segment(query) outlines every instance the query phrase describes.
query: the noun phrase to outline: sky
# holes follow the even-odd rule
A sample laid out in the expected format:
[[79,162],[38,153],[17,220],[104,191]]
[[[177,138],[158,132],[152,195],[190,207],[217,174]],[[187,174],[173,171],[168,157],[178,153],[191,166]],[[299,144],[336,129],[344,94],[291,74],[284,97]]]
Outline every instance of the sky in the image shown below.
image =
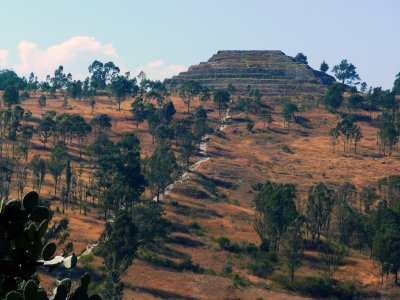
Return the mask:
[[113,61],[124,71],[130,71],[133,76],[144,70],[151,79],[165,79],[185,70],[191,65],[207,60],[219,50],[280,50],[294,57],[299,51],[307,55],[310,66],[317,69],[324,59],[331,67],[346,58],[356,66],[362,80],[370,86],[392,87],[395,77],[400,71],[400,0],[337,0],[333,1],[317,0],[274,0],[154,0],[150,1],[118,0],[1,0],[0,5],[0,68],[11,68],[20,75],[27,75],[32,71],[42,79],[48,74],[52,74],[59,65],[63,65],[66,72],[71,72],[76,79],[88,76],[87,66],[95,59],[105,62]]

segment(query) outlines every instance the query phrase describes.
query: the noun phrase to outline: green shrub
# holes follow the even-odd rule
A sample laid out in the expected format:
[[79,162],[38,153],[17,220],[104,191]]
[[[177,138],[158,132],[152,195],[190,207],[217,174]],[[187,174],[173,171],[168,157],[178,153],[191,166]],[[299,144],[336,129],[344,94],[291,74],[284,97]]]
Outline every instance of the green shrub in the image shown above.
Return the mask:
[[285,144],[284,143],[281,147],[282,150],[286,153],[292,154],[294,153],[293,149],[291,149],[289,145]]
[[275,266],[277,262],[277,258],[276,253],[272,252],[261,252],[257,253],[255,258],[253,262],[249,264],[249,268],[252,274],[256,276],[261,278],[265,278],[274,271]]

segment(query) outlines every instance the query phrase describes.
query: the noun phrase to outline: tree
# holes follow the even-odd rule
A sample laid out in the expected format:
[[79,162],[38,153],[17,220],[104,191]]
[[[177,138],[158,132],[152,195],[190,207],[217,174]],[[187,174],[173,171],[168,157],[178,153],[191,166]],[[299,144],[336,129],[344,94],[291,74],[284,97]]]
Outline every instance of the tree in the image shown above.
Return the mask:
[[133,222],[132,218],[128,212],[122,210],[117,213],[113,223],[106,223],[105,228],[100,238],[100,254],[104,259],[104,263],[107,270],[107,275],[103,285],[102,292],[106,299],[122,299],[124,285],[121,280],[121,275],[131,264],[135,256],[139,243],[137,236],[138,232],[137,228]]
[[190,118],[175,120],[174,125],[173,123],[174,134],[176,141],[176,145],[180,147],[181,153],[181,157],[180,157],[183,161],[187,169],[189,168],[190,158],[196,153],[198,149],[195,145],[195,137],[192,130],[193,122],[194,121]]
[[229,83],[227,89],[228,93],[231,95],[235,94],[236,92],[236,87],[231,83]]
[[333,73],[335,74],[336,78],[342,82],[342,84],[351,84],[356,80],[360,80],[360,78],[357,72],[356,71],[356,67],[352,64],[347,61],[347,59],[343,59],[340,63],[340,64],[334,66],[332,70]]
[[345,249],[340,243],[329,240],[325,240],[320,246],[320,255],[321,263],[324,274],[325,279],[331,284],[333,283],[333,276],[335,272],[336,272],[343,261],[345,254]]
[[323,61],[320,66],[320,71],[324,73],[326,73],[329,69],[329,65],[324,61]]
[[170,101],[165,104],[164,105],[161,110],[162,118],[164,120],[165,124],[169,124],[173,119],[174,116],[176,112],[173,102]]
[[263,123],[264,123],[264,127],[266,127],[268,128],[272,122],[273,121],[272,116],[266,109],[261,109],[260,111],[259,109],[259,114],[262,119]]
[[308,56],[306,56],[302,53],[298,53],[294,58],[295,61],[301,64],[308,64],[307,57]]
[[282,114],[284,120],[287,124],[288,132],[290,129],[290,124],[295,121],[295,112],[298,112],[298,107],[297,105],[292,103],[289,103],[284,106]]
[[336,112],[338,108],[340,108],[343,102],[343,87],[338,84],[334,84],[329,87],[329,88],[324,100],[327,108],[329,107],[333,112]]
[[104,64],[102,62],[95,60],[89,67],[88,69],[91,74],[90,83],[91,87],[96,90],[101,90],[105,89],[107,85],[120,71],[119,67],[118,67],[112,62],[108,62]]
[[72,133],[76,135],[79,147],[79,153],[80,159],[82,156],[82,148],[87,136],[92,130],[91,126],[87,123],[83,117],[79,115],[75,115],[71,116],[72,129]]
[[59,141],[55,146],[52,152],[51,157],[47,162],[47,167],[49,172],[52,176],[54,180],[54,194],[56,195],[57,193],[57,189],[60,177],[65,168],[66,164],[67,154],[65,143],[61,141]]
[[360,90],[363,94],[364,93],[367,91],[367,87],[368,87],[366,82],[362,82],[360,86]]
[[330,222],[330,218],[333,210],[334,198],[333,191],[327,187],[324,183],[319,183],[309,188],[308,193],[308,201],[306,207],[306,212],[305,214],[307,222],[307,228],[311,235],[313,244],[316,238],[319,243],[322,229],[328,228]]
[[392,90],[396,95],[400,95],[400,71],[396,76],[396,78],[394,82],[394,85]]
[[38,103],[40,108],[42,108],[46,106],[46,99],[45,95],[42,94],[38,99]]
[[112,125],[111,121],[112,121],[111,117],[109,115],[105,114],[100,114],[102,115],[96,115],[90,122],[90,124],[94,130],[95,134],[97,135],[101,133],[102,132],[106,132],[107,134],[110,130],[111,132]]
[[3,95],[3,103],[8,107],[10,107],[19,103],[19,93],[17,89],[13,86],[10,86],[6,88]]
[[196,81],[190,80],[191,81],[187,81],[180,87],[179,94],[180,97],[187,107],[187,113],[189,116],[190,112],[190,107],[191,103],[196,96],[201,92],[201,87]]
[[141,169],[140,146],[140,142],[135,133],[133,132],[128,132],[123,134],[122,138],[116,145],[116,151],[113,156],[113,172],[114,172],[111,190],[115,199],[119,202],[116,204],[121,205],[125,204],[126,209],[132,206],[133,203],[139,201],[141,195],[144,191],[146,185],[146,181]]
[[31,162],[32,172],[32,184],[34,189],[38,191],[39,194],[44,181],[46,173],[46,161],[39,156],[41,155],[36,155],[32,158]]
[[201,141],[201,138],[208,132],[209,128],[207,124],[207,114],[206,110],[202,107],[198,107],[195,112],[195,114],[193,124],[193,131],[195,138]]
[[201,104],[204,105],[204,103],[208,101],[209,100],[211,96],[210,93],[210,89],[208,87],[204,86],[202,88],[201,86],[200,98]]
[[164,193],[166,187],[173,182],[173,173],[177,170],[177,165],[175,156],[174,152],[170,149],[169,145],[163,144],[158,146],[152,155],[152,156],[147,159],[145,163],[145,169],[146,177],[149,183],[150,187],[157,202],[159,201],[160,193]]
[[337,138],[336,137],[337,134],[337,137],[342,137],[343,143],[343,149],[345,153],[347,149],[348,150],[351,151],[353,145],[354,153],[356,153],[357,147],[357,143],[361,140],[362,136],[361,128],[353,122],[353,120],[349,118],[346,118],[341,121],[337,124],[336,128],[331,130],[331,135],[336,135],[331,137]]
[[120,75],[114,77],[111,82],[111,90],[118,104],[118,110],[120,110],[120,108],[121,102],[125,100],[128,95],[133,96],[136,91],[136,79],[129,79],[129,78],[125,76]]
[[142,98],[138,97],[136,97],[134,101],[134,102],[131,103],[131,111],[133,120],[136,122],[136,127],[138,128],[140,123],[141,123],[146,120],[147,115],[147,111],[143,102]]
[[256,214],[254,226],[257,233],[263,243],[268,243],[271,249],[275,251],[279,249],[281,239],[291,222],[295,220],[298,215],[294,201],[296,197],[296,189],[294,185],[290,184],[272,183],[274,182],[267,181],[262,186],[255,198],[256,210]]
[[173,129],[168,126],[164,124],[161,124],[156,127],[154,135],[155,137],[155,139],[159,145],[165,144],[168,140],[173,138],[174,133]]
[[287,229],[284,235],[282,240],[281,251],[283,255],[284,262],[287,268],[290,278],[293,283],[294,278],[294,274],[297,269],[301,266],[302,262],[302,258],[304,253],[304,249],[303,234],[301,230],[301,225],[299,221],[295,219]]
[[217,90],[214,94],[213,98],[214,104],[216,107],[218,111],[220,119],[220,123],[223,124],[224,122],[225,117],[225,113],[229,107],[231,100],[229,92],[225,90]]
[[37,128],[37,132],[38,138],[43,144],[43,148],[46,149],[46,145],[49,139],[53,133],[56,127],[56,124],[53,119],[49,116],[44,116],[46,117],[43,117],[40,123]]
[[347,107],[350,114],[351,110],[353,110],[358,111],[356,110],[362,109],[365,98],[359,94],[351,94],[351,95],[348,100]]
[[372,215],[372,224],[374,232],[373,245],[373,257],[381,265],[382,284],[384,274],[388,275],[391,271],[395,276],[395,284],[398,280],[398,271],[400,267],[400,247],[400,214],[387,207],[386,203],[382,201]]
[[371,212],[371,208],[379,199],[376,189],[374,186],[366,186],[362,188],[362,189],[359,196],[364,208],[364,212],[367,214],[370,214]]
[[387,154],[391,157],[393,149],[398,142],[399,134],[396,127],[392,116],[386,113],[384,113],[379,116],[377,120],[377,124],[379,129],[378,133],[378,137],[380,142],[380,151],[382,151],[384,156]]

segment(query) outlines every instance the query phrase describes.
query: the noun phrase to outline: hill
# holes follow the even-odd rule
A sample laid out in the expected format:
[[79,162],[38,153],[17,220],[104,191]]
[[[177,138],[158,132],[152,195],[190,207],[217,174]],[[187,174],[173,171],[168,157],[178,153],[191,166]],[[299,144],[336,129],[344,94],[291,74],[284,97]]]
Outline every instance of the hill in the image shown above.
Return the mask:
[[261,93],[270,97],[288,98],[305,94],[309,97],[320,97],[326,90],[325,85],[330,84],[336,80],[334,78],[324,73],[314,70],[305,64],[299,63],[292,58],[286,55],[281,51],[272,50],[258,51],[254,50],[250,51],[226,50],[220,51],[211,57],[207,62],[203,62],[197,65],[191,66],[187,72],[183,72],[176,76],[165,80],[165,82],[169,88],[175,90],[186,81],[193,80],[198,82],[203,86],[216,89],[226,89],[230,83],[236,87],[238,94],[244,94],[249,85],[253,90],[258,89]]

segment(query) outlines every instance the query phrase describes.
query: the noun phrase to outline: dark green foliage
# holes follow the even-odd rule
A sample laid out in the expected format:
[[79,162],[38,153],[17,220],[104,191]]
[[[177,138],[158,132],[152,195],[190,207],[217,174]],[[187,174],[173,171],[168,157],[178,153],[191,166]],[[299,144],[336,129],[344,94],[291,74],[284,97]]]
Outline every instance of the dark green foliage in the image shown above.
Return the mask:
[[308,64],[307,57],[308,56],[306,56],[302,53],[298,53],[294,58],[295,61],[301,64]]
[[46,95],[41,95],[38,99],[38,103],[40,108],[42,108],[46,106],[46,100],[47,100],[45,96]]
[[7,88],[8,87],[13,86],[20,90],[24,89],[26,85],[26,81],[22,78],[18,77],[18,76],[14,71],[8,70],[2,70],[0,73],[0,90],[6,90]]
[[138,253],[139,258],[148,262],[154,265],[178,271],[191,271],[195,273],[203,273],[205,270],[198,264],[194,264],[191,257],[187,257],[181,262],[176,262],[168,258],[163,257],[155,252],[149,250],[143,247],[140,247]]
[[201,90],[201,88],[200,84],[195,81],[189,80],[191,81],[187,81],[180,87],[179,94],[179,95],[182,100],[187,106],[187,113],[190,114],[190,106],[193,99],[200,94]]
[[89,73],[91,73],[92,74],[90,80],[90,85],[93,89],[98,90],[104,90],[106,87],[110,82],[120,71],[119,67],[118,67],[112,62],[108,62],[104,64],[101,62],[96,60],[88,67]]
[[357,145],[363,136],[362,135],[361,129],[358,125],[354,123],[352,119],[346,118],[341,121],[337,124],[336,128],[332,129],[330,133],[331,137],[336,138],[341,137],[343,142],[343,150],[344,152],[353,150],[355,154],[357,151]]
[[329,65],[324,61],[323,61],[320,66],[320,71],[326,73],[329,69]]
[[325,100],[326,107],[335,112],[340,108],[343,102],[343,88],[340,84],[334,84],[329,87],[329,88],[324,100]]
[[289,103],[284,106],[282,113],[283,118],[289,131],[290,128],[290,124],[295,121],[295,113],[299,111],[297,105],[292,103]]
[[307,229],[309,230],[313,243],[317,238],[317,241],[320,241],[321,230],[326,229],[329,225],[334,203],[334,198],[333,191],[329,188],[323,183],[319,183],[316,185],[309,188],[308,195],[308,201],[306,207],[306,215],[305,213]]
[[333,73],[335,74],[336,78],[342,82],[342,84],[346,83],[347,84],[351,84],[356,80],[360,80],[360,78],[357,72],[356,71],[356,67],[352,64],[347,61],[347,59],[343,59],[340,63],[340,64],[334,66],[332,70]]
[[3,102],[6,106],[10,107],[10,106],[18,104],[20,99],[19,98],[19,93],[16,87],[12,86],[10,86],[6,88],[3,95]]
[[91,119],[90,124],[94,130],[94,131],[96,135],[102,132],[107,132],[111,130],[112,126],[111,122],[112,120],[110,116],[106,114],[100,114],[102,115],[97,115]]
[[299,219],[294,221],[293,221],[287,229],[283,237],[282,244],[280,249],[282,254],[284,263],[287,269],[289,276],[292,282],[294,279],[294,274],[297,269],[302,265],[302,259],[304,252],[304,248],[303,233],[301,229],[302,223]]
[[396,76],[396,79],[395,79],[392,91],[395,93],[393,94],[400,95],[400,74],[399,72]]
[[342,263],[345,255],[345,249],[342,244],[338,242],[330,240],[326,240],[319,247],[321,259],[321,266],[323,270],[326,281],[333,284],[333,276],[334,274]]
[[257,233],[260,237],[261,241],[269,241],[272,250],[276,251],[279,247],[281,239],[287,228],[293,220],[295,220],[298,214],[296,208],[295,202],[294,201],[296,197],[296,189],[294,185],[290,184],[286,184],[274,183],[270,181],[266,181],[255,198],[256,209],[255,228]]
[[224,115],[224,113],[229,107],[231,100],[229,92],[225,90],[218,90],[214,92],[213,98],[214,104],[216,107],[218,111],[220,119],[221,125],[223,122],[225,113]]
[[275,268],[278,261],[276,253],[272,251],[270,252],[261,250],[256,252],[255,251],[254,260],[250,263],[249,268],[252,274],[256,276],[261,278],[265,278],[273,272]]
[[[145,162],[145,171],[146,177],[155,198],[158,202],[160,195],[160,193],[164,193],[166,187],[173,182],[173,179],[177,176],[176,172],[178,166],[176,162],[175,154],[167,144],[162,144],[157,147],[152,156],[148,158]],[[164,124],[159,126],[165,126]]]
[[125,100],[127,96],[131,97],[135,95],[137,91],[136,79],[130,79],[126,76],[119,75],[114,77],[111,81],[111,90],[118,104],[118,110],[120,110],[120,108],[121,102]]

